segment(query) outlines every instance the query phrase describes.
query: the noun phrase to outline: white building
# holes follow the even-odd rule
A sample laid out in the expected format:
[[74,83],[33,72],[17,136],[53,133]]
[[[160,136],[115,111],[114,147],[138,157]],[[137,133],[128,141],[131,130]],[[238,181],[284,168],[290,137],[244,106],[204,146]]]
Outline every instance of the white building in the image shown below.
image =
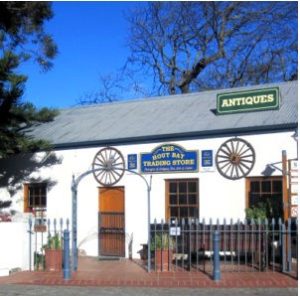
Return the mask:
[[[282,155],[285,150],[288,159],[297,159],[297,143],[294,137],[298,122],[297,103],[297,82],[282,83],[213,91],[73,108],[62,110],[54,121],[38,126],[30,132],[35,137],[49,140],[54,146],[52,153],[41,152],[28,156],[21,156],[1,162],[7,169],[2,177],[9,185],[1,184],[1,197],[13,198],[13,206],[16,211],[37,214],[42,209],[47,218],[72,218],[72,176],[78,177],[91,169],[96,153],[107,146],[115,147],[124,156],[125,168],[142,174],[149,183],[152,175],[150,204],[151,221],[171,218],[240,219],[245,219],[245,209],[260,202],[269,203],[270,215],[283,217],[283,200]],[[142,243],[147,243],[147,186],[143,179],[134,173],[126,171],[120,181],[112,186],[104,186],[98,183],[92,173],[88,175],[78,184],[78,248],[93,256],[102,255],[128,256],[128,245],[131,239],[133,243],[133,257],[137,256]],[[102,183],[114,183],[121,171],[106,177],[104,172],[95,173]],[[294,200],[294,207],[287,210],[294,216],[297,208]],[[103,162],[100,155],[96,162]]]

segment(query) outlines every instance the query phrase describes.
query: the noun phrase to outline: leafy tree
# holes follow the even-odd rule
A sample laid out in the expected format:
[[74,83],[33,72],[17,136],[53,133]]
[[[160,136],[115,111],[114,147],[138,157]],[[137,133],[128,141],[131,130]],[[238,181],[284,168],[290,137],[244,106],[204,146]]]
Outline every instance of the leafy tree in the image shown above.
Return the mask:
[[[233,87],[297,79],[297,2],[280,1],[276,2],[223,1],[203,2],[196,1],[180,2],[154,2],[141,3],[126,16],[130,26],[127,43],[131,53],[125,65],[115,77],[126,77],[123,81],[122,90],[117,83],[120,95],[125,94],[123,89],[127,87],[127,96],[138,90],[143,95],[155,95],[184,93],[209,89]],[[103,95],[110,98],[106,91],[99,91]],[[103,82],[100,89],[105,89]],[[114,87],[110,93],[116,92]]]
[[1,143],[0,150],[0,159],[16,153],[32,151],[47,145],[44,141],[32,139],[25,134],[24,130],[34,124],[51,120],[57,113],[57,111],[44,108],[39,110],[30,103],[23,102],[22,98],[27,77],[16,72],[19,65],[30,58],[34,59],[44,70],[50,69],[52,65],[52,61],[57,51],[57,49],[50,35],[46,34],[43,29],[44,22],[52,17],[52,12],[50,4],[46,2],[0,2],[0,46],[1,50],[0,57],[0,139]]
[[[46,34],[43,29],[44,23],[53,16],[50,3],[46,2],[0,2],[0,144],[0,161],[4,160],[10,156],[22,152],[31,152],[41,148],[49,147],[49,143],[29,137],[24,131],[32,125],[51,120],[57,113],[57,111],[44,108],[38,110],[33,104],[22,101],[22,98],[27,77],[17,72],[19,65],[31,58],[35,60],[41,67],[45,71],[50,69],[52,65],[52,60],[55,56],[57,52],[57,48],[50,35]],[[11,201],[0,201],[0,209],[10,207]],[[5,175],[5,169],[0,166],[0,179]]]
[[36,61],[46,70],[52,66],[52,60],[55,56],[57,52],[57,48],[51,36],[43,31],[44,22],[50,20],[53,16],[50,2],[4,1],[0,3],[0,48],[4,51],[9,51],[13,52],[17,55],[20,62],[32,58]]
[[10,207],[11,203],[11,201],[7,200],[9,201],[1,201],[0,199],[0,209],[6,208]]

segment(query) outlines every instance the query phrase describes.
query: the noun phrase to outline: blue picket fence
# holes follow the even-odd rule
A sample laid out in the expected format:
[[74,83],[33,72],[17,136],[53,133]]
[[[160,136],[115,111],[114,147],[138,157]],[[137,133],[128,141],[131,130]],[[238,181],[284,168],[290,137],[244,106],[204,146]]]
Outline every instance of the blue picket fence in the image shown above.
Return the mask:
[[151,226],[151,270],[160,271],[165,270],[174,271],[179,270],[212,272],[213,268],[213,235],[216,230],[219,234],[219,256],[221,267],[221,271],[278,271],[297,275],[298,257],[298,221],[289,219],[286,223],[281,220],[262,220],[228,221],[224,220],[221,224],[218,219],[215,224],[211,221],[200,220],[184,220],[168,222],[162,220],[158,223],[156,219]]
[[[290,219],[285,222],[281,220],[262,220],[229,221],[223,220],[221,224],[218,219],[215,224],[210,220],[183,220],[177,221],[155,221],[150,225],[151,271],[188,271],[203,272],[213,274],[216,255],[220,265],[220,272],[239,272],[248,271],[258,272],[268,271],[289,273],[297,278],[298,266],[298,220]],[[46,220],[34,219],[29,221],[29,230],[30,252],[29,256],[30,270],[47,270],[45,263],[45,252],[50,243],[57,244],[63,250],[63,238],[64,230],[70,230],[69,220]],[[214,235],[217,231],[218,235],[218,254],[214,253]],[[147,245],[144,245],[143,256],[144,264],[148,267]],[[57,265],[63,265],[60,261]]]
[[[30,270],[40,271],[44,270],[51,271],[62,270],[63,264],[64,234],[64,230],[69,230],[70,225],[69,220],[57,219],[49,220],[51,219],[32,218],[34,219],[29,219],[28,225],[29,241],[29,264]],[[51,253],[46,250],[53,250],[52,254],[50,254],[51,258],[51,267],[46,261],[46,252]],[[55,252],[59,254],[54,255]]]

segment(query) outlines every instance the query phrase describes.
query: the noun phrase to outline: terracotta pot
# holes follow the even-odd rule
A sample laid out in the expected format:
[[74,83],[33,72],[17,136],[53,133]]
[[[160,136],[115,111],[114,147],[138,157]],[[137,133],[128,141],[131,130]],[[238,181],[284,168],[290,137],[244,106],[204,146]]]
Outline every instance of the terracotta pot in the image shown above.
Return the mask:
[[173,252],[172,250],[164,249],[156,249],[155,251],[155,255],[156,271],[167,271],[171,270],[171,266],[173,254]]
[[62,269],[62,249],[45,249],[45,261],[46,271],[61,271]]
[[47,228],[46,229],[46,225],[40,225],[36,224],[38,225],[34,225],[34,231],[37,232],[46,232]]

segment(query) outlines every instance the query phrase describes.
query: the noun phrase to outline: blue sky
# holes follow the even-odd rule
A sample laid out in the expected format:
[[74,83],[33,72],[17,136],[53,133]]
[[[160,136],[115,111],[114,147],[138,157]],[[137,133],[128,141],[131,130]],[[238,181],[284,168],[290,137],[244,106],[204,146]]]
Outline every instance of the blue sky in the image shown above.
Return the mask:
[[46,31],[52,35],[59,49],[59,53],[54,60],[54,67],[46,73],[42,72],[38,65],[31,62],[28,62],[20,68],[21,73],[29,75],[23,100],[32,102],[38,107],[48,106],[47,107],[63,108],[76,105],[80,97],[86,94],[97,90],[99,86],[99,76],[102,74],[107,74],[116,70],[123,65],[129,52],[126,46],[126,39],[128,28],[124,17],[124,13],[127,9],[135,6],[137,2],[54,2],[52,7],[54,12],[54,16],[45,26]]

